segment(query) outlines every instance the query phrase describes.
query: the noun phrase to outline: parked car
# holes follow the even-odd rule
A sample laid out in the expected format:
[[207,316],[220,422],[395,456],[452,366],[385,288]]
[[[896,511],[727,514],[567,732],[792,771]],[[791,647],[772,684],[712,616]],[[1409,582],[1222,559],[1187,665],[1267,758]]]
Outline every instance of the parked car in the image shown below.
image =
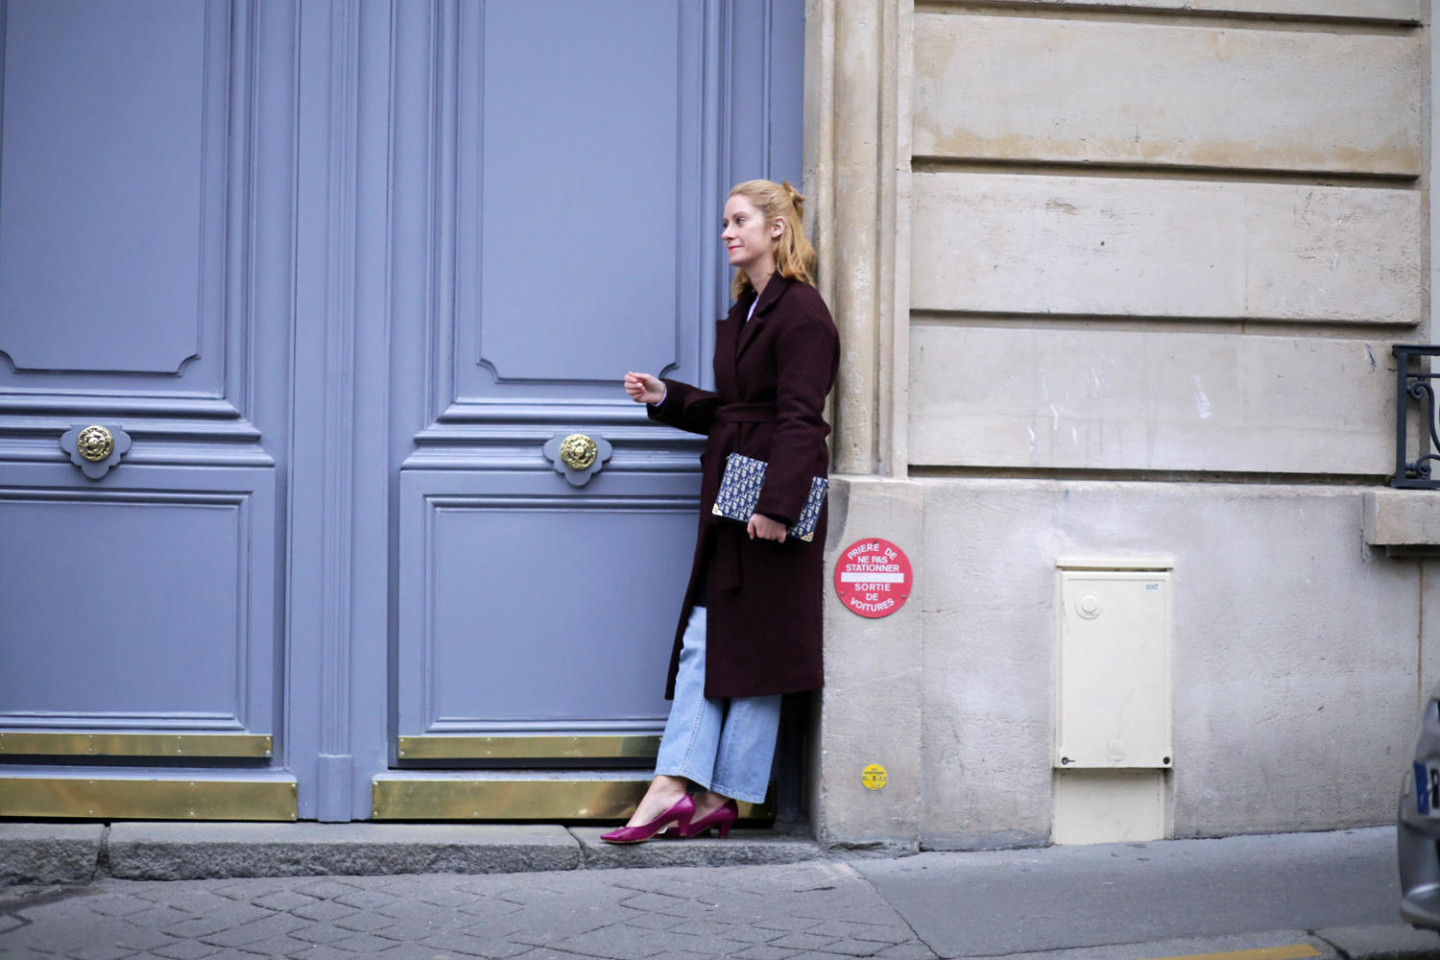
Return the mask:
[[1413,764],[1404,777],[1397,817],[1397,843],[1402,895],[1400,910],[1402,917],[1412,925],[1440,931],[1440,686],[1436,686],[1425,701],[1421,716]]

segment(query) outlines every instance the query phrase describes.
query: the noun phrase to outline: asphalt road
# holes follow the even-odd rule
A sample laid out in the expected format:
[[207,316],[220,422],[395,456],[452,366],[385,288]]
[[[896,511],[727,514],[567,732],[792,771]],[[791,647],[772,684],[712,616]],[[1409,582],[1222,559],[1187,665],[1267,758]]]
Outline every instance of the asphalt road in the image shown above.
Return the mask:
[[988,956],[1173,939],[1203,938],[1257,932],[1398,924],[1399,889],[1392,830],[1341,832],[1004,851],[980,854],[927,853],[913,858],[857,863],[857,868],[910,924],[922,941],[946,957]]

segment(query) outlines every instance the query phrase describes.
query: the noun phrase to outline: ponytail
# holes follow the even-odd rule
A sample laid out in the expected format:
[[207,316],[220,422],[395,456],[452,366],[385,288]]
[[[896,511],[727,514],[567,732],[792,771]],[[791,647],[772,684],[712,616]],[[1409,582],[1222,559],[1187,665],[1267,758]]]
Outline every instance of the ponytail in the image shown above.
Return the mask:
[[[785,221],[785,228],[778,240],[774,255],[775,273],[813,286],[813,275],[819,257],[805,235],[803,224],[804,197],[789,182],[777,183],[766,180],[750,180],[737,185],[730,192],[731,197],[741,195],[751,202],[768,223],[778,219]],[[748,275],[742,270],[737,270],[731,286],[732,299],[737,299],[752,287]]]

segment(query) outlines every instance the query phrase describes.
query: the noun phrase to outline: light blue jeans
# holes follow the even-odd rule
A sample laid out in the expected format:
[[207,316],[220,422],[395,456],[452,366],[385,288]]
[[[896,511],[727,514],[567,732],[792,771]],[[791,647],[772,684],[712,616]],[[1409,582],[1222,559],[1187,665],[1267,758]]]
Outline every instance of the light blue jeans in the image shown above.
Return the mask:
[[767,792],[778,733],[782,699],[780,695],[710,699],[704,697],[707,608],[695,606],[685,630],[671,709],[657,755],[656,774],[685,777],[703,788],[740,801],[763,803]]

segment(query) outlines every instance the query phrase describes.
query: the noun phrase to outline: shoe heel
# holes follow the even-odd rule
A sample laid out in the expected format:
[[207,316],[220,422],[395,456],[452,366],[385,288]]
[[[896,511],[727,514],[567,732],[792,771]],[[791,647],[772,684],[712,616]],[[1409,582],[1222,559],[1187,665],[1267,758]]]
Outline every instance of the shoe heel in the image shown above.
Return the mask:
[[718,827],[718,835],[720,839],[727,839],[733,822],[723,822]]

